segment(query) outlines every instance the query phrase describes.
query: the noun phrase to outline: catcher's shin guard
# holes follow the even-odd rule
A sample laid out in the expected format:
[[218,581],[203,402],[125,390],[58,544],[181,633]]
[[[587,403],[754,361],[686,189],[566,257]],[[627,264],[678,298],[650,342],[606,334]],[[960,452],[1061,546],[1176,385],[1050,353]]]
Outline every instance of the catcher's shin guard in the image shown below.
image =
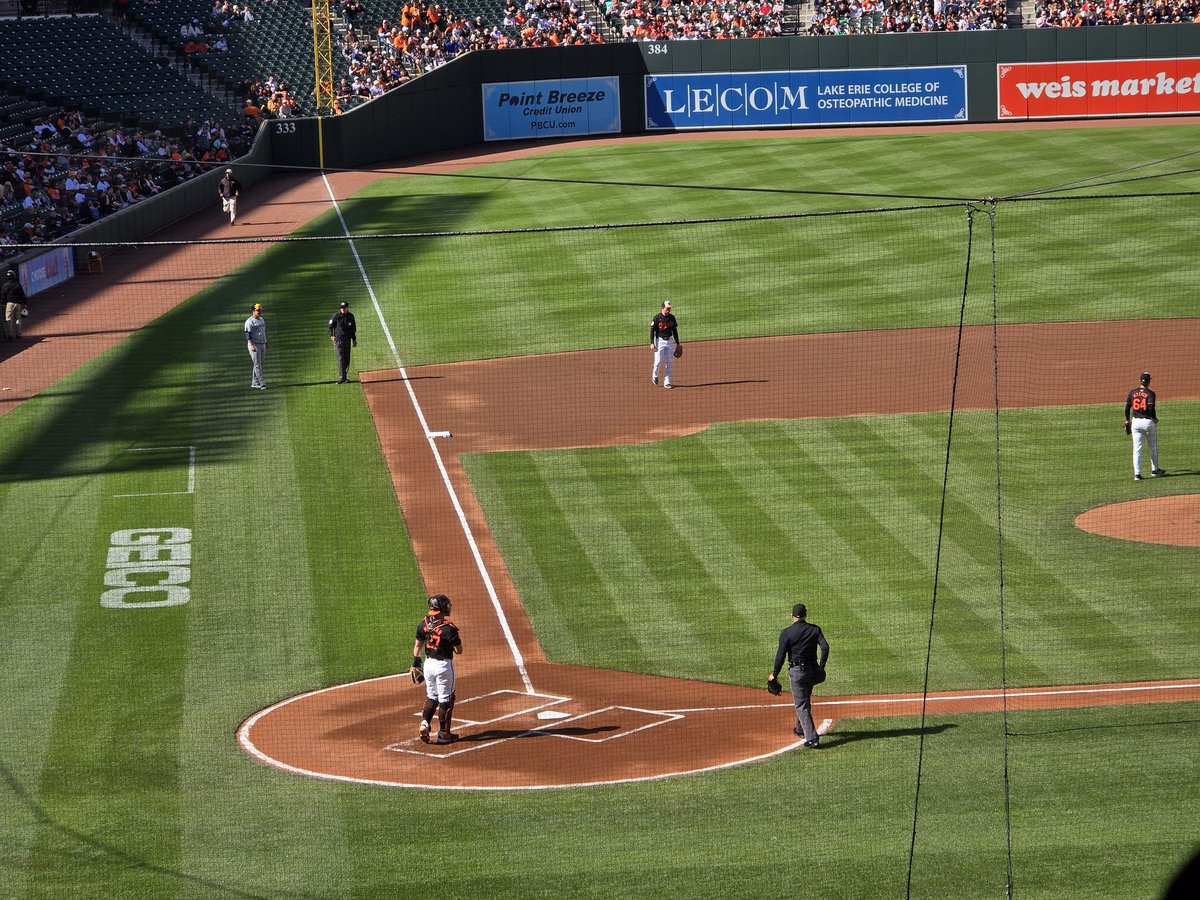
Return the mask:
[[451,734],[452,714],[456,698],[456,694],[452,693],[448,702],[438,704],[439,728],[440,734],[447,735]]

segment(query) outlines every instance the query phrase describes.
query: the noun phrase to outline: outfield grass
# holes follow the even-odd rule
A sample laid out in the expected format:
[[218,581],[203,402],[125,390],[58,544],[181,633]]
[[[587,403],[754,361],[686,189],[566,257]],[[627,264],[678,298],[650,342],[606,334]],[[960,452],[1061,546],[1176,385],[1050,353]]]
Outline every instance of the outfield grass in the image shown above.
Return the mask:
[[[301,244],[272,250],[0,420],[0,772],[0,893],[13,896],[501,896],[894,896],[904,891],[918,749],[912,720],[839,722],[826,751],[659,783],[533,794],[448,795],[347,786],[294,777],[257,764],[234,746],[236,724],[265,705],[303,690],[404,669],[423,590],[360,388],[339,386],[323,324],[341,296],[352,302],[362,328],[355,368],[394,367],[345,246]],[[578,662],[753,685],[768,661],[781,603],[803,590],[836,647],[829,691],[911,689],[919,679],[944,417],[723,425],[695,437],[637,448],[477,457],[470,468],[549,653]],[[911,214],[917,228],[898,229],[899,214],[821,222],[818,230],[746,225],[511,238],[358,245],[405,363],[639,343],[660,292],[676,295],[687,339],[957,322],[966,218],[961,209]],[[1004,488],[1012,676],[1023,683],[1194,675],[1198,664],[1186,602],[1197,570],[1193,551],[1128,545],[1072,531],[1069,520],[1088,505],[1133,497],[1124,438],[1113,435],[1114,408],[1004,413]],[[1197,704],[1020,714],[1011,724],[1014,874],[1022,896],[1151,896],[1199,837],[1190,785]],[[731,184],[972,196],[1026,190],[1190,150],[1194,127],[1129,130],[697,144],[577,151],[487,168],[487,173],[573,179]],[[1171,260],[1176,224],[1142,205],[1056,224],[1022,206],[999,217],[1003,314],[1033,320],[1190,315],[1195,276]],[[355,231],[463,229],[840,209],[878,200],[417,178],[377,186],[345,209]],[[931,720],[913,882],[919,896],[997,896],[1004,886],[1001,725],[996,715]],[[995,684],[997,646],[986,416],[966,416],[952,469],[933,687]],[[110,610],[99,605],[111,533],[140,526],[192,529],[191,602],[157,610]],[[240,328],[252,297],[268,306],[270,391],[252,392]],[[1163,435],[1165,465],[1194,446],[1193,405],[1174,402]],[[648,595],[664,641],[656,658],[640,642],[629,604]],[[629,501],[668,459],[677,507]],[[679,564],[637,585],[660,534]],[[973,274],[972,315],[986,319],[990,279]],[[138,448],[196,447],[195,492],[186,495],[186,452]],[[1167,478],[1138,490],[1182,493],[1191,482]],[[558,542],[528,518],[535,513],[560,522]],[[428,874],[447,859],[457,874],[447,883]],[[757,615],[727,602],[736,596],[762,605]],[[1088,236],[1072,250],[1062,240],[1074,230]],[[309,233],[336,233],[330,216]]]

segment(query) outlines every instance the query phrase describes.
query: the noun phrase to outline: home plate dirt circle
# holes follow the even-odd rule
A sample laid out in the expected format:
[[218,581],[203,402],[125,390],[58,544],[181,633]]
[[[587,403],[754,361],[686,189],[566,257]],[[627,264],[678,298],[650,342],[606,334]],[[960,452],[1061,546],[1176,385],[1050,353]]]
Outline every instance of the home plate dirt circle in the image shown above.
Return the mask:
[[[245,751],[268,765],[313,777],[395,787],[484,790],[558,788],[650,780],[729,767],[765,759],[800,746],[801,739],[793,736],[794,714],[787,694],[777,700],[760,690],[542,663],[529,669],[533,691],[500,671],[460,680],[453,727],[460,740],[445,746],[420,742],[417,735],[424,689],[412,686],[408,672],[326,688],[288,698],[255,714],[240,726],[237,738]],[[501,686],[471,689],[490,682]]]

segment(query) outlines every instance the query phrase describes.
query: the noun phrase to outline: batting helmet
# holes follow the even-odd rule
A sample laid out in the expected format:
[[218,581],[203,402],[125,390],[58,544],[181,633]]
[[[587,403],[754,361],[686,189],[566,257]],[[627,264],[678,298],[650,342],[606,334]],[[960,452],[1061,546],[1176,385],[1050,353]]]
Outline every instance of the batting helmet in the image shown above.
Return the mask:
[[430,613],[437,613],[449,615],[451,610],[451,600],[444,594],[430,596],[428,599],[428,608]]
[[11,280],[16,280],[18,277],[18,273],[13,269],[9,269],[6,273],[6,277]]

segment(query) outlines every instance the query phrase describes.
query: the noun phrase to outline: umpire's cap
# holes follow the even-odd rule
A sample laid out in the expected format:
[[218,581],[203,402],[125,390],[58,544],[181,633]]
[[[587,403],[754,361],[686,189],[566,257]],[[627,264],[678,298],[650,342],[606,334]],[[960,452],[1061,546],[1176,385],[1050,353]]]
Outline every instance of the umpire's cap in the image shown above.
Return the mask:
[[439,594],[428,597],[428,608],[430,613],[449,614],[451,609],[451,601],[445,594]]
[[1146,384],[1151,380],[1151,376],[1149,372],[1143,372],[1140,377],[1141,383]]

